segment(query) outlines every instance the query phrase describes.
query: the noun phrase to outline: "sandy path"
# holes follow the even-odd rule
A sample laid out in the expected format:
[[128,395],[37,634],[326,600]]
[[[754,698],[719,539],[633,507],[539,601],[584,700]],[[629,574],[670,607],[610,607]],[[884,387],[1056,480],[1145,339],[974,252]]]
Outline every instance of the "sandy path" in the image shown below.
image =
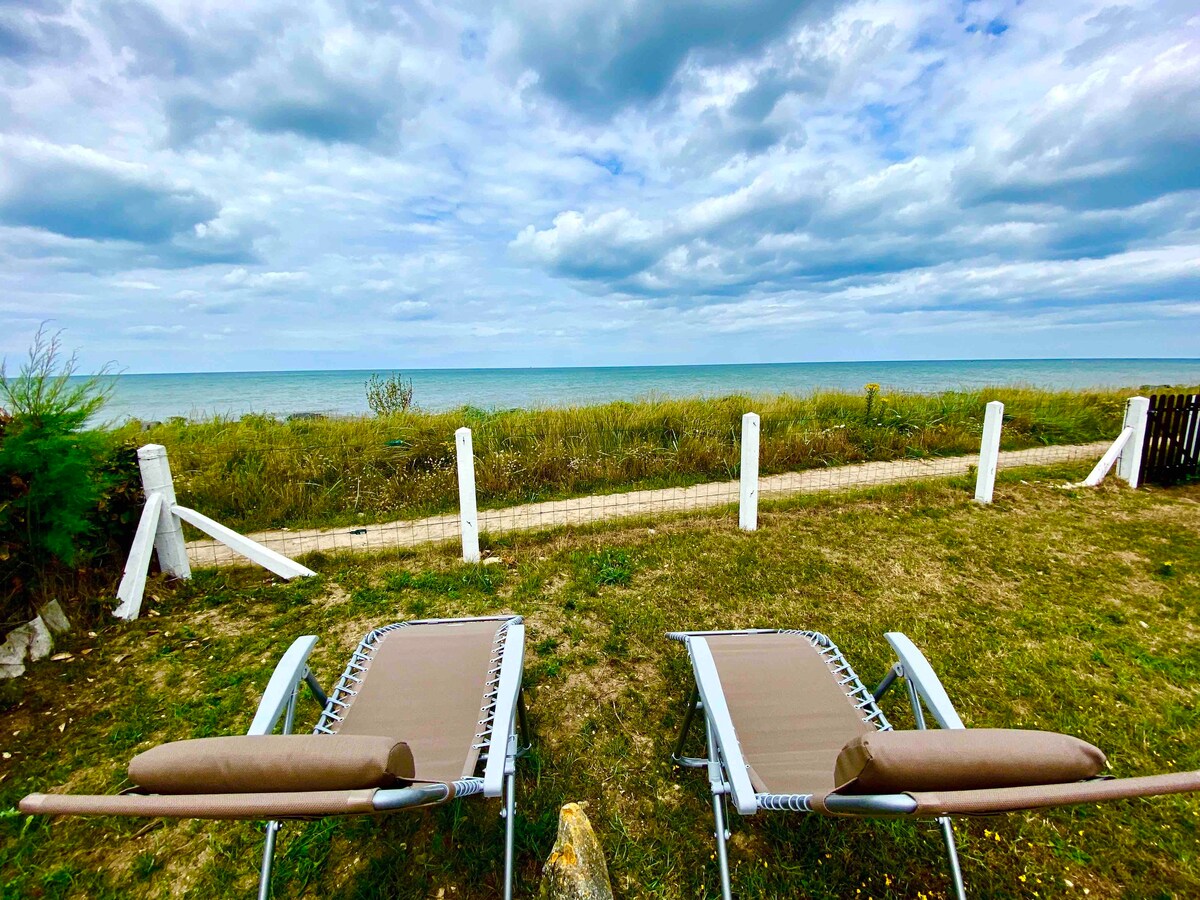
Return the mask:
[[[656,489],[542,502],[479,512],[480,531],[493,534],[511,531],[588,523],[604,520],[709,508],[738,502],[740,489],[737,480],[678,488]],[[458,515],[452,514],[413,520],[331,529],[278,530],[254,533],[247,536],[291,558],[312,551],[375,550],[459,539]],[[954,457],[874,462],[771,476],[760,478],[760,495],[763,499],[965,474],[978,460],[978,454]],[[1005,468],[1099,457],[1109,445],[1107,441],[1090,444],[1046,447],[1000,453],[999,468]],[[196,540],[187,543],[190,558],[196,566],[227,565],[244,562],[235,552],[212,540]]]

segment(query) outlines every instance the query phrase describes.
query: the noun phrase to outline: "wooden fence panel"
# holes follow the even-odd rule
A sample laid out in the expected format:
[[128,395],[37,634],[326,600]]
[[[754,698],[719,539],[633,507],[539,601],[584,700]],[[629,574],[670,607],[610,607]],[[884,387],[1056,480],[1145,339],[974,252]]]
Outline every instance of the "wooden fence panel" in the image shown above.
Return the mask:
[[1169,485],[1200,477],[1200,394],[1184,395],[1151,395],[1142,460],[1142,479],[1147,483]]

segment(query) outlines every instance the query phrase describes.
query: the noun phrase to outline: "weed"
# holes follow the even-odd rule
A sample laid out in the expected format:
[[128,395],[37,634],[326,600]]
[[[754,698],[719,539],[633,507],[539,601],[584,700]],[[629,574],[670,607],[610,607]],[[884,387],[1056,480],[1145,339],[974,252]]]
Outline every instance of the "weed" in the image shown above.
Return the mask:
[[606,548],[602,550],[575,554],[572,558],[574,573],[573,582],[583,593],[594,596],[602,586],[625,586],[630,583],[633,573],[633,567],[629,552],[620,549]]

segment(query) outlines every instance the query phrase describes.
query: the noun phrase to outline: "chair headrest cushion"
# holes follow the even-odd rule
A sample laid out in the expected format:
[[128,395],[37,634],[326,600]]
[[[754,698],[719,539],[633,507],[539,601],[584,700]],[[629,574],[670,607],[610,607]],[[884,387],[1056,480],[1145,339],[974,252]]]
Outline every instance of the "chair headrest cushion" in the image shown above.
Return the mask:
[[162,794],[248,793],[349,790],[392,787],[409,783],[414,775],[414,760],[407,744],[384,736],[310,734],[218,737],[178,741],[157,746],[136,756],[129,765],[129,777],[144,792]]
[[1093,745],[1068,735],[1042,731],[1007,729],[957,729],[949,730],[876,731],[854,738],[843,747],[836,761],[834,775],[838,793],[883,794],[922,791],[952,791],[1066,783],[1094,777],[1106,767],[1105,754]]

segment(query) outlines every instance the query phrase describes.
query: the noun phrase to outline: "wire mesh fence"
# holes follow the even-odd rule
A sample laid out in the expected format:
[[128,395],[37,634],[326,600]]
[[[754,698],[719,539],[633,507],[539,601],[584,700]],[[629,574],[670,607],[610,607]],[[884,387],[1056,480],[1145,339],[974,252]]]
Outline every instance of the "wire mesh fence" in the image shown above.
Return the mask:
[[[967,475],[979,464],[979,453],[881,460],[809,469],[760,477],[759,492],[762,499],[777,499],[799,494],[859,489],[911,481]],[[1026,449],[1001,451],[998,463],[999,470],[1027,467],[1031,468],[1061,465],[1085,461],[1094,462],[1111,443],[1106,441],[1079,445],[1043,446]]]
[[[425,434],[409,434],[373,442],[267,444],[241,441],[219,442],[170,450],[180,504],[196,508],[284,555],[407,547],[460,539],[454,434],[436,440]],[[475,481],[480,530],[491,532],[580,524],[625,516],[710,507],[736,501],[739,458],[738,429],[671,427],[513,430],[484,424],[473,427]],[[189,553],[197,566],[233,563],[237,555],[219,543],[189,532]],[[332,524],[301,527],[324,520]]]
[[[291,557],[314,552],[362,551],[454,540],[459,536],[454,445],[453,434],[440,439],[400,434],[381,440],[367,434],[336,441],[259,442],[243,440],[219,440],[169,447],[178,503],[198,510],[274,550]],[[221,565],[238,559],[229,549],[187,528],[189,554],[196,566]]]
[[[454,435],[415,431],[381,438],[282,442],[218,441],[169,448],[179,504],[196,509],[284,555],[385,550],[461,539]],[[571,526],[630,517],[651,517],[735,505],[739,499],[741,427],[737,421],[695,428],[664,422],[631,427],[552,427],[518,430],[485,422],[472,424],[479,531],[486,533]],[[761,425],[759,497],[767,499],[966,474],[978,463],[979,432],[965,427],[951,434],[899,427],[847,428],[768,418]],[[998,467],[1051,465],[1099,458],[1106,442],[1002,451]],[[221,566],[239,559],[223,545],[189,530],[188,554],[196,566]]]
[[736,501],[741,437],[736,427],[698,428],[676,427],[668,424],[657,427],[495,433],[485,428],[474,432],[476,486],[482,531],[497,531],[579,524],[615,518],[708,507]]

